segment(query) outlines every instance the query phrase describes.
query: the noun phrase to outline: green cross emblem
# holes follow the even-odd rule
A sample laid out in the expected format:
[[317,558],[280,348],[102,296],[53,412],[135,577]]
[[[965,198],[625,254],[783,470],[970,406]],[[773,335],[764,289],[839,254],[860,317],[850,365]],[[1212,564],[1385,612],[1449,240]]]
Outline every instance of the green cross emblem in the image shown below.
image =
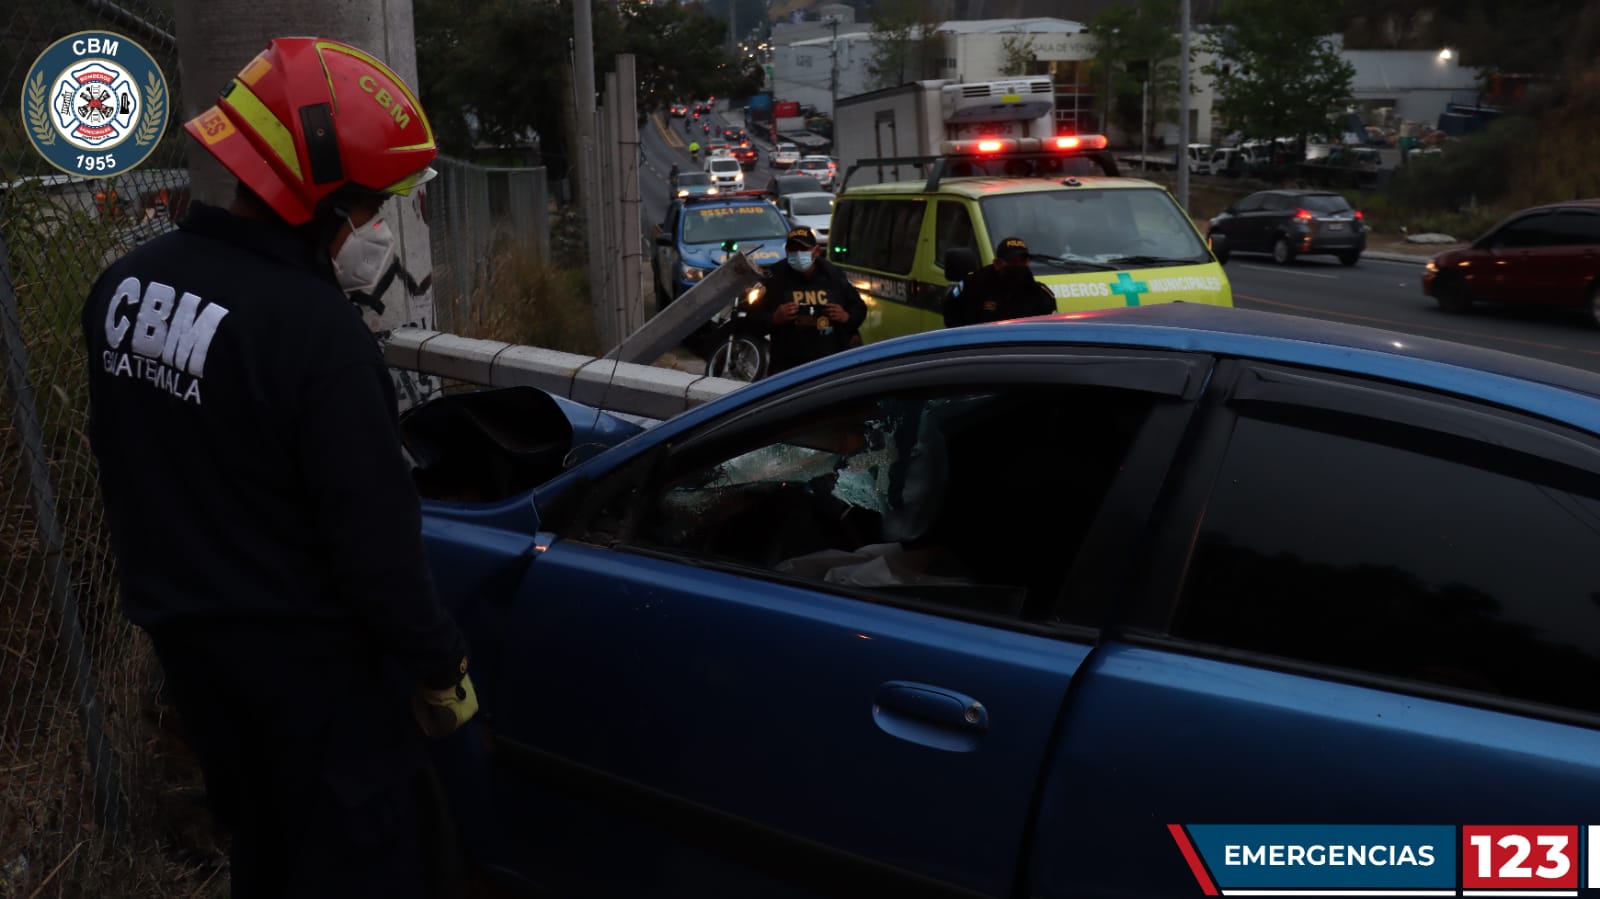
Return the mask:
[[1139,294],[1149,291],[1148,283],[1144,281],[1135,281],[1127,272],[1119,272],[1117,276],[1117,282],[1109,286],[1112,293],[1123,296],[1127,306],[1140,306]]

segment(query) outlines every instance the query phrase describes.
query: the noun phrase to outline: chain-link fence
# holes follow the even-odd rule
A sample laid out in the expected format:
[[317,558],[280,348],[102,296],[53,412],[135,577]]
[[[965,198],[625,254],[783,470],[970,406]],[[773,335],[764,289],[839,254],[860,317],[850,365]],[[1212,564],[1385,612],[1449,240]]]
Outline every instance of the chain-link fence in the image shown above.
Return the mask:
[[157,671],[147,644],[120,614],[86,429],[86,371],[78,313],[89,286],[109,259],[171,226],[186,204],[188,179],[181,130],[170,125],[141,167],[113,177],[92,179],[64,174],[35,151],[30,136],[50,144],[65,140],[45,117],[63,99],[36,58],[57,39],[82,31],[109,30],[143,46],[165,75],[165,85],[145,86],[139,123],[174,119],[181,94],[173,18],[156,4],[125,0],[118,4],[27,0],[0,10],[0,264],[0,896],[158,894],[183,872],[170,866],[154,816],[175,797],[196,808],[199,794],[191,765],[179,765],[176,780],[162,771],[163,738],[157,719]]
[[454,332],[468,330],[467,323],[482,319],[497,260],[530,257],[548,260],[550,252],[550,216],[546,170],[541,167],[486,167],[442,156],[434,164],[440,175],[427,185],[433,272],[435,312],[439,330]]

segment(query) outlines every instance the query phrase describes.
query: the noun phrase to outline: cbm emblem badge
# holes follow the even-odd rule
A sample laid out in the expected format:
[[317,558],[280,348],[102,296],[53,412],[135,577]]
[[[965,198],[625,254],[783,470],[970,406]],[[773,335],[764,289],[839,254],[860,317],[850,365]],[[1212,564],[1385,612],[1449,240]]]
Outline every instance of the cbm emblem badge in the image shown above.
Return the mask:
[[133,169],[148,157],[165,133],[170,102],[166,80],[153,58],[143,47],[124,36],[106,31],[83,31],[60,38],[40,53],[26,75],[22,95],[23,124],[36,150],[54,167],[71,174],[94,178],[108,177]]

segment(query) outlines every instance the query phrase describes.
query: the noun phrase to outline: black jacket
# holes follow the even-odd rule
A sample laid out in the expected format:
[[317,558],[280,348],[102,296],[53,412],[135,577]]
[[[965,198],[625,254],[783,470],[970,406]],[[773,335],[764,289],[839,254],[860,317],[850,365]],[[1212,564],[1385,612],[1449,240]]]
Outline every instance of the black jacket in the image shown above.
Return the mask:
[[1015,270],[1026,274],[1026,284],[1009,285],[995,265],[982,267],[948,290],[942,302],[943,321],[947,327],[1049,314],[1057,310],[1055,298],[1048,288],[1034,280],[1031,272],[1024,268]]
[[[818,259],[809,277],[796,271],[784,260],[771,266],[764,293],[751,311],[750,327],[757,333],[770,335],[771,343],[770,372],[775,373],[846,349],[866,318],[866,307],[855,287],[839,269],[824,259]],[[778,307],[791,302],[798,303],[802,308],[797,318],[783,324],[774,324],[771,318]],[[847,322],[834,322],[822,313],[822,307],[830,303],[842,306],[850,314]]]
[[153,630],[174,626],[289,625],[309,641],[354,637],[395,655],[420,681],[443,686],[455,681],[465,648],[461,635],[436,598],[421,545],[419,499],[400,445],[394,384],[373,336],[299,231],[196,204],[179,230],[153,239],[112,264],[93,285],[81,318],[90,364],[90,439],[96,455],[126,613],[135,624]]

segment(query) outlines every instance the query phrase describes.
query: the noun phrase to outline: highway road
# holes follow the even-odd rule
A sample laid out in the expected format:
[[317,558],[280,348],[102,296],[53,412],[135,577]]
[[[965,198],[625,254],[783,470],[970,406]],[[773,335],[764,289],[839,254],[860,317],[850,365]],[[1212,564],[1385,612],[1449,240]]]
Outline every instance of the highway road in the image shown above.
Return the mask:
[[1420,291],[1421,264],[1364,257],[1355,267],[1345,268],[1332,258],[1310,257],[1286,267],[1277,266],[1269,258],[1234,255],[1225,267],[1237,306],[1375,326],[1411,334],[1449,340],[1534,357],[1600,372],[1600,328],[1592,327],[1577,311],[1526,306],[1478,308],[1465,316],[1446,313]]
[[[1530,306],[1479,308],[1464,316],[1445,313],[1420,292],[1421,263],[1365,257],[1355,266],[1347,269],[1331,257],[1308,257],[1283,268],[1266,256],[1234,255],[1225,267],[1237,306],[1387,328],[1408,334],[1450,340],[1542,359],[1600,372],[1600,329],[1588,324],[1579,312]],[[674,161],[683,169],[697,168],[685,150],[671,146],[651,120],[641,132],[647,159],[641,179],[645,231],[663,219],[668,202],[667,174]],[[766,146],[758,141],[763,153],[757,167],[746,175],[747,187],[763,188],[771,174]],[[681,119],[665,120],[681,142],[686,144]],[[731,124],[743,124],[736,111],[722,118]],[[705,136],[696,128],[694,137],[705,144]]]

